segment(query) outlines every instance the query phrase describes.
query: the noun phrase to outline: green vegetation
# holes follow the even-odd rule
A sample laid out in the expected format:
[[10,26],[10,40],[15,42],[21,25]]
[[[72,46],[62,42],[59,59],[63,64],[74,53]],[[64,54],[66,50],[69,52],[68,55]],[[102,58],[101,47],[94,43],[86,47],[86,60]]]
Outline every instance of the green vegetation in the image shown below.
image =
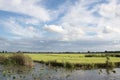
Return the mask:
[[105,56],[114,57],[120,57],[120,54],[110,53],[112,54],[108,53],[106,54],[86,54],[85,57],[107,57]]
[[[21,65],[25,65],[29,66],[33,65],[32,61],[33,60],[33,61],[46,64],[46,65],[51,66],[59,67],[72,68],[81,68],[85,69],[98,68],[116,67],[120,66],[120,60],[119,56],[120,54],[115,53],[117,54],[110,53],[112,54],[91,54],[93,53],[87,54],[49,54],[51,53],[47,54],[48,53],[44,54],[39,54],[35,53],[37,54],[33,53],[32,54],[28,53],[25,53],[24,55],[20,53],[12,54],[4,54],[6,53],[2,54],[1,55],[0,57],[2,57],[0,61],[5,62],[3,63],[10,62]],[[32,60],[31,59],[32,57]],[[6,61],[7,60],[9,61]]]
[[25,55],[21,53],[17,54],[13,54],[7,55],[1,55],[0,58],[0,63],[4,65],[18,65],[23,66],[32,67],[33,65],[33,60],[31,59],[32,58],[27,55]]
[[[86,64],[93,63],[105,63],[106,59],[106,57],[85,57],[86,54],[25,54],[28,55],[34,60],[37,61],[42,61],[46,62],[51,61],[55,61],[65,63],[63,62],[77,63],[81,63],[83,64],[86,63],[84,64],[88,63]],[[118,57],[110,57],[111,61],[114,62],[120,62],[120,58]]]
[[[47,64],[48,65],[55,66],[55,67],[57,66],[71,68],[77,67],[82,68],[88,69],[95,68],[103,68],[107,67],[107,65],[108,63],[110,67],[111,66],[114,64],[115,66],[119,66],[120,64],[120,59],[119,57],[115,57],[111,55],[113,54],[110,55],[100,54],[27,54],[25,55],[29,55],[33,60],[38,62]],[[105,57],[109,56],[109,60],[107,60],[107,58]],[[117,53],[116,55],[118,55]],[[90,57],[88,56],[90,55]]]

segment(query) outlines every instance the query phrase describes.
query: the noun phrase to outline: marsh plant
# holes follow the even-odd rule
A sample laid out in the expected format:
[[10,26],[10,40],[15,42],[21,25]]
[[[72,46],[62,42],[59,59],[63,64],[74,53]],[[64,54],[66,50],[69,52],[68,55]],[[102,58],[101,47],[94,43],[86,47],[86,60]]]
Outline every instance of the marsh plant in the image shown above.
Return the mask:
[[109,56],[106,56],[106,68],[114,68],[115,66],[115,64],[111,61]]
[[17,66],[15,65],[23,66],[32,67],[33,65],[33,60],[27,55],[25,55],[21,53],[15,53],[7,57],[5,56],[0,56],[0,63],[4,65],[14,65]]
[[0,63],[3,64],[3,62],[8,58],[2,55],[0,55]]

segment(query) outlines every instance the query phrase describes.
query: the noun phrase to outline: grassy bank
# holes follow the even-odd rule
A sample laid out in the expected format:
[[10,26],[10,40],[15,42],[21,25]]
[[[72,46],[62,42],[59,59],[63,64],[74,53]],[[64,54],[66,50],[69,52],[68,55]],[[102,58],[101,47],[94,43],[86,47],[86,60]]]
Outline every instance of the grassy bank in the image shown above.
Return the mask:
[[[94,54],[94,55],[89,57],[89,55],[87,54],[26,54],[29,55],[34,61],[44,63],[48,65],[56,66],[65,67],[71,68],[76,67],[89,69],[90,68],[103,68],[107,67],[106,64],[106,59],[107,61],[106,56],[108,55],[100,54]],[[109,55],[110,63],[111,66],[116,66],[117,68],[120,64],[120,59],[119,57],[115,57],[111,55]]]
[[[32,58],[33,61],[34,59],[34,61],[46,64],[49,66],[59,67],[74,68],[76,67],[88,69],[95,68],[104,68],[109,66],[110,67],[114,67],[112,66],[116,67],[119,67],[120,65],[120,56],[119,56],[120,54],[106,54],[108,55],[104,54],[37,54],[33,53],[33,54],[26,53],[25,56],[28,56]],[[12,55],[13,54],[2,54],[0,55],[6,56],[8,57]],[[106,55],[107,56],[109,57],[109,60],[107,61]]]

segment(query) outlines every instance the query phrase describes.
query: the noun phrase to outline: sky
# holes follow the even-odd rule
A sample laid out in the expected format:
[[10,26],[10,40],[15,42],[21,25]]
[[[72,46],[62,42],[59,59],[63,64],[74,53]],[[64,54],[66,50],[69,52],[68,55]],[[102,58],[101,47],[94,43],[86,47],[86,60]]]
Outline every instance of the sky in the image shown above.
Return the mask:
[[107,50],[111,51],[120,50],[120,0],[8,0],[0,0],[0,51],[4,50],[11,51],[24,51],[45,52],[57,52],[67,52],[65,51],[71,52],[96,51],[103,51]]

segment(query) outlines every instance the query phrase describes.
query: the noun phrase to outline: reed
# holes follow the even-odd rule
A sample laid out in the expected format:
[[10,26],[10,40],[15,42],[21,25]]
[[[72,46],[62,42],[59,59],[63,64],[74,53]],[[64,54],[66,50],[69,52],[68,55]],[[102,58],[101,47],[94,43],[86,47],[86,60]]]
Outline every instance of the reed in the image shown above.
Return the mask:
[[6,57],[4,56],[0,56],[0,62],[5,65],[14,65],[25,66],[32,67],[33,65],[33,60],[31,59],[32,58],[27,55],[25,55],[21,53],[15,53],[11,55]]

